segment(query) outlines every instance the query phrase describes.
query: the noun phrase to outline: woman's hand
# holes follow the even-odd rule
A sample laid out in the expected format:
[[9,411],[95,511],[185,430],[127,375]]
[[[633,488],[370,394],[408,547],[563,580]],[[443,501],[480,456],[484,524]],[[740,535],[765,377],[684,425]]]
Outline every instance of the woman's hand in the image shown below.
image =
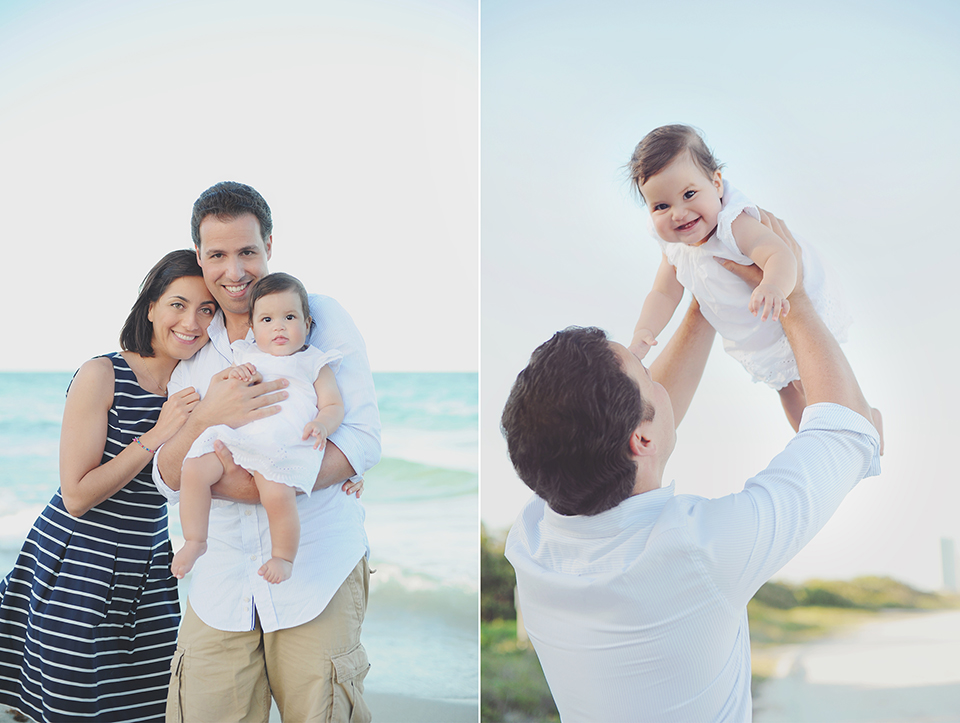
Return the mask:
[[200,396],[192,386],[170,396],[162,406],[158,421],[150,431],[140,436],[143,443],[151,449],[155,450],[172,437],[183,425],[187,420],[191,412],[200,400]]

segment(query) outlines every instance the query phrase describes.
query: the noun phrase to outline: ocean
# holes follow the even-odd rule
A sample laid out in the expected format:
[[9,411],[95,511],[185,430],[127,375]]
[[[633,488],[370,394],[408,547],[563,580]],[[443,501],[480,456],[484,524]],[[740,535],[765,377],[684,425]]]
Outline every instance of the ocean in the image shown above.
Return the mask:
[[[374,373],[382,424],[382,460],[366,477],[362,502],[366,511],[366,529],[371,547],[371,592],[362,638],[372,664],[365,686],[369,692],[458,701],[477,701],[479,685],[478,630],[479,571],[478,484],[478,376],[474,373]],[[72,373],[0,373],[0,577],[11,570],[22,542],[34,521],[58,487],[58,443],[65,392]],[[170,528],[175,547],[179,544],[180,532],[177,508],[171,509]],[[181,599],[185,599],[190,576],[181,583]]]

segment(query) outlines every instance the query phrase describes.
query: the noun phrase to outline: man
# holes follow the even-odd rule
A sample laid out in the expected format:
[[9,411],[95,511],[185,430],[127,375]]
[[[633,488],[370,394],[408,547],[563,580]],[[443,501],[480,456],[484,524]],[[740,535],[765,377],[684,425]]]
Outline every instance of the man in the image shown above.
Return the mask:
[[[804,546],[828,520],[846,494],[862,477],[879,473],[878,438],[870,412],[847,361],[802,290],[802,280],[790,298],[791,311],[782,323],[797,360],[809,404],[798,433],[768,468],[747,482],[742,492],[714,500],[674,493],[674,486],[661,487],[664,467],[674,447],[676,426],[684,416],[702,373],[714,334],[694,303],[673,338],[647,371],[638,359],[596,329],[566,329],[538,348],[516,382],[503,414],[502,426],[517,474],[537,493],[523,509],[507,540],[506,553],[516,571],[522,617],[564,721],[681,721],[749,721],[751,717],[749,633],[745,606],[756,590]],[[766,221],[790,243],[789,232],[770,218]]]
[[[361,696],[369,663],[359,637],[367,600],[369,575],[362,506],[343,490],[356,491],[359,487],[339,484],[351,477],[356,481],[380,459],[380,425],[375,393],[363,340],[349,316],[332,298],[310,295],[310,314],[316,322],[307,342],[324,350],[338,349],[344,356],[336,377],[345,403],[345,420],[329,439],[313,495],[297,497],[302,533],[293,577],[278,585],[270,585],[256,573],[271,553],[268,522],[251,476],[233,463],[229,450],[218,444],[217,453],[225,467],[224,477],[212,489],[217,498],[211,511],[207,553],[198,560],[172,666],[167,721],[268,721],[271,694],[285,720],[370,720],[369,711]],[[204,278],[221,311],[210,325],[210,344],[176,369],[168,391],[194,386],[202,397],[182,429],[156,453],[153,480],[170,501],[177,501],[183,458],[198,435],[210,425],[225,424],[236,427],[279,411],[285,379],[249,386],[226,375],[232,359],[229,343],[248,336],[249,297],[253,284],[268,273],[267,263],[272,253],[272,221],[269,206],[253,188],[239,183],[222,182],[205,191],[193,205],[192,234]]]

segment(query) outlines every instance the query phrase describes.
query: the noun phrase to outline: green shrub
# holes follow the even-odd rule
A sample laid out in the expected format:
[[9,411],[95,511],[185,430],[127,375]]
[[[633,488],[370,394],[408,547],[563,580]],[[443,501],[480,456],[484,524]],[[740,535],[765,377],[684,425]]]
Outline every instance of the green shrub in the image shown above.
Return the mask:
[[803,606],[811,606],[845,608],[857,607],[853,602],[841,594],[824,585],[808,584],[800,588],[797,593],[798,602]]
[[513,568],[503,555],[503,540],[493,540],[488,534],[485,527],[481,524],[480,567],[480,597],[481,619],[488,622],[496,619],[516,620],[516,611],[514,603],[514,591],[516,580]]
[[772,608],[779,609],[790,609],[798,605],[798,601],[794,589],[790,586],[786,584],[777,582],[767,582],[758,590],[753,599]]

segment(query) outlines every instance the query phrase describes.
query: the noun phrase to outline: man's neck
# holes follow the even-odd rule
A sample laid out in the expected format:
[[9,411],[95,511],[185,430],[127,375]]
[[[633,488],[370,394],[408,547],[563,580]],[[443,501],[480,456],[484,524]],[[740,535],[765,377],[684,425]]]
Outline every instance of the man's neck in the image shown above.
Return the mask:
[[224,312],[224,323],[230,343],[245,338],[249,329],[249,318],[247,314],[232,314]]
[[662,470],[657,474],[646,474],[638,473],[631,496],[654,490],[660,489],[662,485]]

